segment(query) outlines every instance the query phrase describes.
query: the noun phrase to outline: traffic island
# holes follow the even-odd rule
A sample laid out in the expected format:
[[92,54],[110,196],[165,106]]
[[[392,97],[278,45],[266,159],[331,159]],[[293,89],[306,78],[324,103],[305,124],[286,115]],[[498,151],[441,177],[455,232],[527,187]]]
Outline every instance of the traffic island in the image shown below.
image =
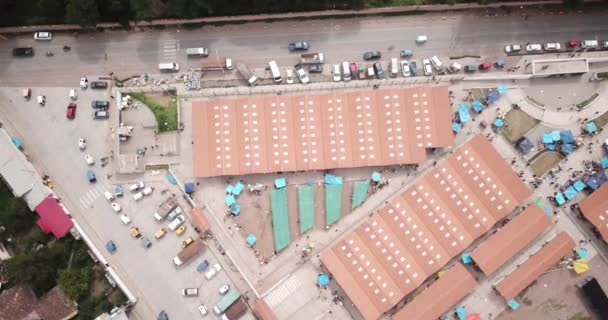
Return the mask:
[[128,94],[134,99],[139,101],[145,105],[151,110],[155,117],[157,122],[158,133],[170,132],[178,130],[178,122],[177,99],[176,92],[158,92],[142,93],[132,92]]
[[564,155],[558,152],[547,150],[542,150],[533,157],[529,162],[530,167],[536,176],[541,177],[552,168],[564,159]]

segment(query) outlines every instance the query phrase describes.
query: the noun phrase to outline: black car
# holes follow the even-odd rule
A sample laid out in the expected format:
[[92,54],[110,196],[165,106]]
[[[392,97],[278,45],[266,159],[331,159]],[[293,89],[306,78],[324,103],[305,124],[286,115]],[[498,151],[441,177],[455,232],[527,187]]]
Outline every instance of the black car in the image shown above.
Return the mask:
[[33,56],[34,54],[34,49],[31,47],[22,47],[20,48],[14,48],[12,51],[12,55],[15,56],[22,57],[29,56]]
[[412,76],[416,76],[417,74],[417,66],[416,62],[412,61],[410,61],[410,68],[411,74]]
[[300,41],[302,42],[298,42],[290,43],[288,46],[289,51],[307,51],[309,48],[310,47],[308,43],[304,41]]
[[317,64],[318,65],[313,65],[309,66],[308,71],[310,73],[322,73],[323,71],[323,65]]
[[384,79],[385,77],[385,75],[382,68],[381,64],[378,62],[377,62],[373,64],[373,66],[374,70],[379,80],[380,79]]
[[96,109],[100,109],[105,110],[109,108],[110,104],[108,101],[94,100],[93,100],[91,104],[92,108]]
[[105,81],[94,81],[90,82],[90,88],[95,89],[104,89],[108,87],[108,83]]
[[376,60],[381,58],[381,52],[377,51],[372,51],[364,53],[363,58],[365,60]]

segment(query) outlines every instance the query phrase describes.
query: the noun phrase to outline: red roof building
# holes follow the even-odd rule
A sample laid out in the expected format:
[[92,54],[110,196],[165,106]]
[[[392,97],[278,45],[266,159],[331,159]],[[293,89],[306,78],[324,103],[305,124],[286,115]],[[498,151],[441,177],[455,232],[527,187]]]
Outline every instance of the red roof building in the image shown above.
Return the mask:
[[329,169],[388,165],[423,162],[426,158],[426,148],[452,147],[454,138],[451,129],[451,116],[447,86],[399,89],[341,91],[321,94],[277,95],[255,96],[233,99],[213,99],[193,102],[193,151],[194,175],[199,177]]
[[597,230],[601,235],[604,241],[608,241],[608,183],[605,183],[584,200],[579,203],[580,210],[587,220],[592,223]]
[[254,312],[258,319],[263,320],[277,320],[277,318],[273,311],[263,299],[257,299],[254,303]]
[[39,214],[40,218],[37,223],[42,230],[47,234],[52,233],[58,239],[64,236],[73,226],[73,222],[56,199],[50,195],[35,207],[35,211]]
[[477,238],[492,228],[496,222],[509,214],[523,201],[530,196],[531,192],[484,136],[478,135],[441,162],[431,171],[420,177],[400,194],[375,211],[372,216],[322,254],[322,261],[366,320],[377,319],[415,289],[457,255],[466,249]]

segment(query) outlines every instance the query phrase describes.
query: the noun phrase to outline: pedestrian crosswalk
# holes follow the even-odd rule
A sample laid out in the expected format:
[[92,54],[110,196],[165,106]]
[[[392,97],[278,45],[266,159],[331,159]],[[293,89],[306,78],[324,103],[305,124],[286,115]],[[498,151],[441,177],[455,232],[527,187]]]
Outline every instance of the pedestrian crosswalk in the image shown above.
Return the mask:
[[93,187],[83,194],[79,199],[79,204],[82,209],[88,209],[92,208],[92,205],[97,198],[102,197],[105,191],[111,191],[110,186],[102,183],[96,183]]
[[270,308],[272,309],[279,305],[290,296],[300,288],[302,284],[295,276],[291,275],[264,297],[264,299]]
[[162,41],[161,42],[161,47],[163,62],[175,62],[177,55],[178,50],[179,52],[179,40],[164,40]]

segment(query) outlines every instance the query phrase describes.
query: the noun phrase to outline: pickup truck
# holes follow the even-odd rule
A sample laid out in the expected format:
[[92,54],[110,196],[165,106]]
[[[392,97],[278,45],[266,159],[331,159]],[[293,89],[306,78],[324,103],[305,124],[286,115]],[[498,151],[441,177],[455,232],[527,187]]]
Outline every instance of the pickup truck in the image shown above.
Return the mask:
[[317,64],[321,64],[325,62],[324,55],[323,53],[306,53],[301,55],[301,63],[299,64],[306,65]]
[[176,257],[174,257],[173,261],[176,266],[180,266],[188,261],[200,252],[206,245],[201,239],[195,240],[189,245],[183,249],[178,253]]
[[220,264],[216,264],[211,268],[204,274],[206,279],[209,280],[213,278],[216,274],[222,270],[222,268]]
[[308,43],[304,41],[299,41],[301,42],[297,42],[289,43],[288,47],[289,51],[305,51],[309,49],[309,45]]
[[248,69],[246,65],[242,64],[237,64],[237,69],[241,75],[245,78],[250,86],[255,86],[257,83],[257,77]]
[[105,81],[94,81],[90,82],[90,88],[93,89],[105,89],[108,87],[108,83]]
[[93,100],[91,104],[92,108],[97,109],[105,109],[109,108],[110,104],[108,101],[94,100]]
[[157,212],[153,215],[156,220],[158,221],[162,221],[171,211],[178,206],[178,205],[177,201],[175,197],[171,196],[164,200],[159,206],[159,208]]
[[31,47],[22,47],[18,48],[14,48],[12,51],[12,55],[18,57],[22,57],[33,56],[34,54],[34,49]]

